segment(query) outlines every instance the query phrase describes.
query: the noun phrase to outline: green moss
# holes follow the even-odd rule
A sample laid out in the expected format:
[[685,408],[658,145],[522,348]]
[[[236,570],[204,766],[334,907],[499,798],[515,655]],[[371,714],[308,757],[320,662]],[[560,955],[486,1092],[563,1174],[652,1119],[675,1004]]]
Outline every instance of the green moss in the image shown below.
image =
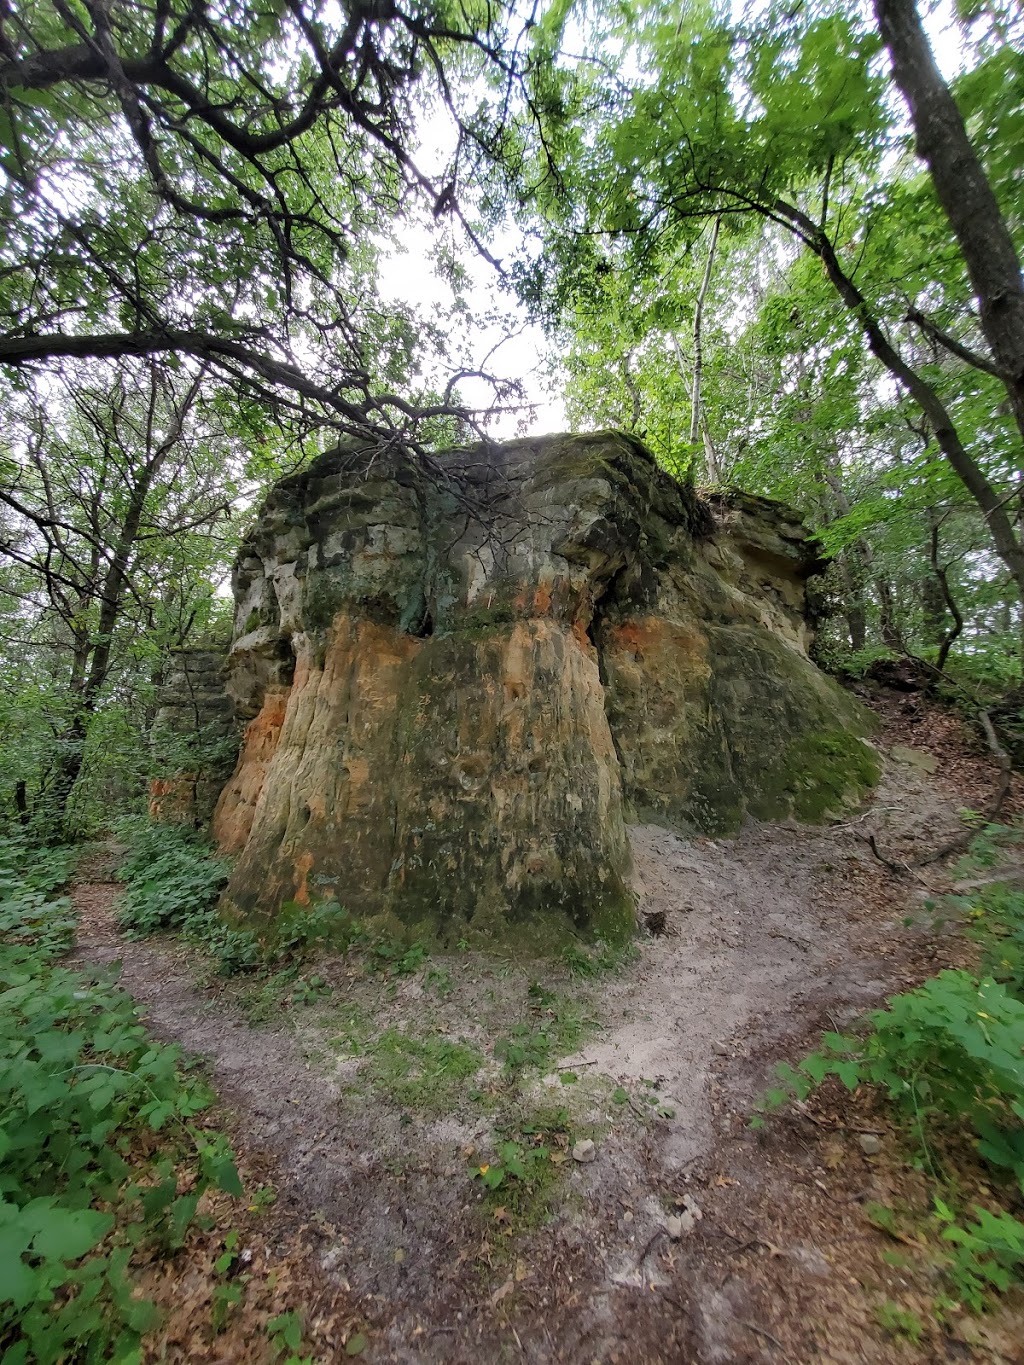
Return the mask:
[[513,624],[517,618],[517,614],[509,603],[499,603],[489,608],[479,608],[460,615],[451,622],[451,631],[460,635],[471,633],[486,634],[495,627]]
[[866,741],[845,731],[826,731],[807,735],[793,742],[775,774],[766,773],[764,788],[750,804],[751,812],[761,818],[776,818],[790,813],[803,822],[816,823],[862,799],[877,783],[881,770],[878,755]]

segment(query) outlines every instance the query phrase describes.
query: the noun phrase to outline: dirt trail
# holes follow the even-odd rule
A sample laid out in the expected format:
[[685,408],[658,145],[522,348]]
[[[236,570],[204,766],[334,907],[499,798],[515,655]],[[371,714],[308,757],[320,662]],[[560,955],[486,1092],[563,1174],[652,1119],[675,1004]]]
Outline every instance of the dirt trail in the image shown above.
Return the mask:
[[[424,971],[396,983],[368,977],[341,959],[328,970],[334,994],[321,1008],[285,1011],[276,1025],[254,1028],[225,988],[196,985],[196,960],[173,942],[127,942],[117,935],[109,871],[94,866],[75,891],[82,919],[76,958],[84,964],[123,960],[122,983],[146,1009],[155,1033],[207,1058],[242,1145],[273,1154],[281,1209],[321,1229],[323,1273],[348,1287],[370,1327],[368,1359],[384,1361],[711,1362],[896,1359],[893,1346],[851,1302],[807,1161],[786,1139],[756,1138],[745,1128],[749,1102],[763,1087],[776,1057],[820,1026],[840,1025],[916,975],[915,956],[941,960],[945,947],[902,921],[919,906],[923,886],[895,880],[869,853],[859,833],[873,827],[889,848],[938,842],[957,825],[958,790],[910,765],[889,763],[869,816],[827,828],[749,825],[735,840],[685,839],[651,825],[632,830],[640,907],[664,921],[665,933],[641,939],[636,960],[591,982],[466,954],[427,961]],[[518,1095],[518,1105],[567,1104],[576,1130],[596,1133],[597,1160],[567,1163],[553,1218],[509,1244],[469,1178],[467,1153],[487,1152],[496,1118],[479,1097],[501,1089],[493,1043],[523,1018],[535,976],[567,1017],[589,1018],[597,1028]],[[450,1105],[400,1104],[366,1080],[366,1058],[385,1029],[474,1046],[485,1060],[480,1073]],[[704,1215],[687,1238],[671,1241],[667,1220],[683,1211],[685,1199]],[[364,1032],[361,1044],[351,1042],[356,1018]]]

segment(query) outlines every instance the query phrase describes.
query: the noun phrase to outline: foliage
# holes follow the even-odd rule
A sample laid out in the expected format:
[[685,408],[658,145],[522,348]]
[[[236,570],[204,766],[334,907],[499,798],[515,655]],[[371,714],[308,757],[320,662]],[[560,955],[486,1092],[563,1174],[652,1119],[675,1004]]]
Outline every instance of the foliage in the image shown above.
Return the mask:
[[0,1206],[0,1340],[5,1361],[47,1363],[70,1358],[138,1360],[140,1338],[157,1322],[154,1306],[134,1295],[129,1271],[134,1247],[146,1242],[169,1248],[180,1245],[204,1189],[211,1185],[239,1196],[243,1190],[226,1140],[196,1125],[195,1120],[212,1098],[203,1084],[182,1074],[180,1050],[153,1042],[139,1022],[132,999],[116,988],[114,970],[91,977],[60,966],[57,957],[68,946],[68,902],[48,899],[44,890],[68,867],[64,853],[41,855],[20,880],[10,873],[12,849],[5,847],[0,912],[0,1150],[3,1160]]
[[984,883],[963,894],[949,897],[948,904],[965,918],[972,936],[981,943],[984,969],[1019,1000],[1024,1000],[1024,890],[1019,883],[1001,880],[999,874],[1000,867],[1007,859],[1021,856],[1022,832],[1019,826],[988,824],[972,840],[968,856],[962,859],[957,868],[957,879],[963,881],[980,880]]
[[803,1098],[828,1075],[835,1075],[850,1091],[866,1081],[885,1091],[925,1152],[934,1127],[943,1120],[971,1125],[978,1139],[979,1150],[989,1161],[1011,1169],[1024,1191],[1024,1058],[1020,1046],[1024,1035],[1024,1004],[991,979],[976,980],[964,971],[943,971],[918,989],[892,998],[887,1009],[872,1012],[867,1019],[868,1032],[861,1038],[825,1033],[819,1050],[803,1059],[796,1068],[783,1064],[777,1073],[787,1090],[769,1092],[769,1103],[783,1102],[787,1093]]
[[119,902],[119,920],[122,927],[138,935],[182,926],[188,921],[205,918],[216,902],[229,872],[227,861],[213,857],[209,844],[198,834],[184,826],[126,819],[116,826],[118,837],[130,839],[127,854],[116,871],[127,888]]
[[[552,76],[559,95],[544,106],[545,134],[523,191],[544,221],[541,250],[525,250],[517,268],[521,293],[547,323],[567,363],[569,412],[581,424],[621,423],[645,435],[666,467],[714,484],[734,483],[795,504],[837,557],[828,595],[832,642],[858,651],[873,642],[943,660],[950,649],[1018,677],[1023,568],[1018,523],[1001,515],[1000,500],[1012,507],[1022,439],[1006,400],[1009,372],[990,365],[962,249],[913,150],[908,128],[879,58],[881,41],[868,9],[836,0],[737,8],[714,3],[677,7],[655,1],[643,4],[605,4],[548,19],[565,37]],[[991,24],[974,8],[960,30],[962,70],[952,87],[1021,253],[1020,219],[1014,208],[1021,155],[1006,142],[1018,125],[1006,92],[1024,82],[1019,14]],[[542,174],[553,144],[560,150],[559,175]],[[705,266],[711,266],[709,292],[700,318]]]
[[116,874],[127,884],[119,905],[119,923],[128,934],[139,936],[161,931],[175,932],[201,947],[216,963],[218,973],[225,976],[248,972],[267,972],[278,966],[278,986],[289,982],[293,999],[313,1000],[326,991],[326,984],[310,976],[294,982],[300,960],[328,949],[341,952],[356,944],[367,946],[370,962],[376,969],[401,975],[416,971],[424,959],[423,946],[397,947],[386,942],[372,942],[357,921],[334,900],[308,906],[286,901],[270,923],[260,929],[232,926],[216,907],[230,869],[227,860],[217,856],[205,837],[182,825],[152,822],[144,817],[125,817],[116,824],[117,834],[128,848]]
[[[767,1092],[762,1105],[770,1110],[793,1098],[803,1099],[828,1076],[836,1076],[850,1091],[867,1082],[885,1094],[941,1193],[934,1198],[943,1241],[952,1248],[944,1265],[960,1299],[979,1312],[991,1292],[1006,1290],[1015,1276],[1024,1279],[1024,1223],[1007,1209],[974,1208],[972,1220],[952,1208],[956,1178],[941,1167],[936,1140],[971,1133],[979,1157],[1012,1179],[1024,1195],[1024,986],[1015,949],[1024,923],[1024,894],[997,876],[1008,855],[1020,849],[1019,828],[989,824],[979,832],[957,870],[961,881],[983,870],[994,874],[968,894],[948,899],[982,940],[986,963],[1002,968],[1001,979],[977,979],[963,971],[944,970],[917,989],[891,998],[886,1009],[870,1012],[857,1036],[824,1033],[820,1047],[794,1066],[787,1063],[777,1069],[781,1086]],[[880,1225],[888,1228],[889,1210],[877,1209]],[[894,1317],[891,1330],[902,1330]]]
[[[449,393],[425,398],[430,382],[416,385],[425,350],[444,349],[445,328],[417,324],[411,309],[381,299],[375,268],[396,220],[420,216],[430,226],[466,222],[458,197],[480,130],[472,77],[489,54],[513,53],[524,22],[503,5],[462,7],[439,0],[410,12],[257,0],[218,8],[188,0],[115,6],[86,0],[75,6],[21,5],[0,59],[0,172],[3,237],[0,301],[7,326],[0,342],[0,359],[19,376],[29,364],[56,366],[68,357],[170,356],[173,364],[199,362],[215,376],[222,403],[329,421],[362,435],[372,428],[390,438],[416,420],[460,415]],[[432,91],[434,115],[458,146],[431,172],[416,165],[416,114]]]
[[553,1060],[573,1049],[585,1033],[588,1023],[573,1002],[555,995],[534,981],[528,989],[529,1018],[512,1026],[508,1035],[496,1039],[493,1048],[494,1057],[503,1063],[508,1072],[515,1073],[530,1069],[545,1070]]

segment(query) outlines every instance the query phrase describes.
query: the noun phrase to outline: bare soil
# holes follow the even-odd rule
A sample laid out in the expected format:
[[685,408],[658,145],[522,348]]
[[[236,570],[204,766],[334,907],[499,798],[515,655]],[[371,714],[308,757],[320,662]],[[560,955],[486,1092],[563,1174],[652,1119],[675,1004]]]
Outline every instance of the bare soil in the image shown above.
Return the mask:
[[[929,1320],[917,1344],[880,1325],[880,1305],[892,1301],[911,1311],[929,1303],[926,1269],[890,1265],[892,1244],[863,1214],[871,1198],[928,1199],[926,1190],[909,1188],[897,1140],[866,1098],[829,1092],[752,1132],[747,1121],[779,1058],[801,1056],[821,1028],[842,1027],[887,996],[971,955],[953,925],[940,930],[922,906],[949,883],[941,867],[898,878],[871,854],[867,832],[896,860],[938,845],[961,827],[960,808],[981,808],[996,779],[990,760],[946,713],[889,696],[880,703],[885,753],[895,744],[925,749],[939,759],[936,773],[889,759],[871,807],[829,827],[748,825],[735,839],[689,839],[649,824],[632,830],[639,908],[664,931],[641,937],[633,960],[582,980],[546,963],[499,961],[472,954],[431,957],[407,976],[373,974],[353,953],[318,966],[332,990],[322,1001],[295,1005],[258,987],[212,981],[201,957],[173,940],[127,941],[117,931],[112,873],[95,861],[78,884],[79,962],[122,962],[122,983],[145,1009],[153,1032],[206,1059],[248,1167],[272,1180],[279,1198],[260,1236],[290,1269],[286,1279],[319,1360],[338,1359],[360,1323],[368,1360],[406,1362],[747,1362],[1024,1361],[1024,1321],[1015,1302],[980,1325],[954,1314],[941,1329]],[[536,1206],[507,1210],[472,1175],[495,1158],[503,1135],[560,1126],[563,1131]],[[455,1086],[418,1080],[414,1064],[403,1090],[381,1080],[380,1059],[396,1038],[478,1052],[479,1070]],[[512,1074],[493,1053],[519,1026],[567,1045]],[[176,1339],[163,1335],[152,1359],[238,1359],[211,1335]],[[669,1220],[697,1207],[701,1217],[676,1241]],[[569,1152],[580,1137],[595,1142],[596,1159],[577,1163]],[[865,1157],[858,1140],[865,1130],[881,1137],[881,1154]]]

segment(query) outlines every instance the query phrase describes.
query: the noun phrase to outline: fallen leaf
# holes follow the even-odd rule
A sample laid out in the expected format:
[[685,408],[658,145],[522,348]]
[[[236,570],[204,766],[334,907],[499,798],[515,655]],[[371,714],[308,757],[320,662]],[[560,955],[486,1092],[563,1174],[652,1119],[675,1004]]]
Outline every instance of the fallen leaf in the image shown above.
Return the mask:
[[510,1293],[514,1290],[515,1282],[513,1278],[510,1278],[492,1294],[490,1301],[492,1306],[496,1306],[500,1302]]

